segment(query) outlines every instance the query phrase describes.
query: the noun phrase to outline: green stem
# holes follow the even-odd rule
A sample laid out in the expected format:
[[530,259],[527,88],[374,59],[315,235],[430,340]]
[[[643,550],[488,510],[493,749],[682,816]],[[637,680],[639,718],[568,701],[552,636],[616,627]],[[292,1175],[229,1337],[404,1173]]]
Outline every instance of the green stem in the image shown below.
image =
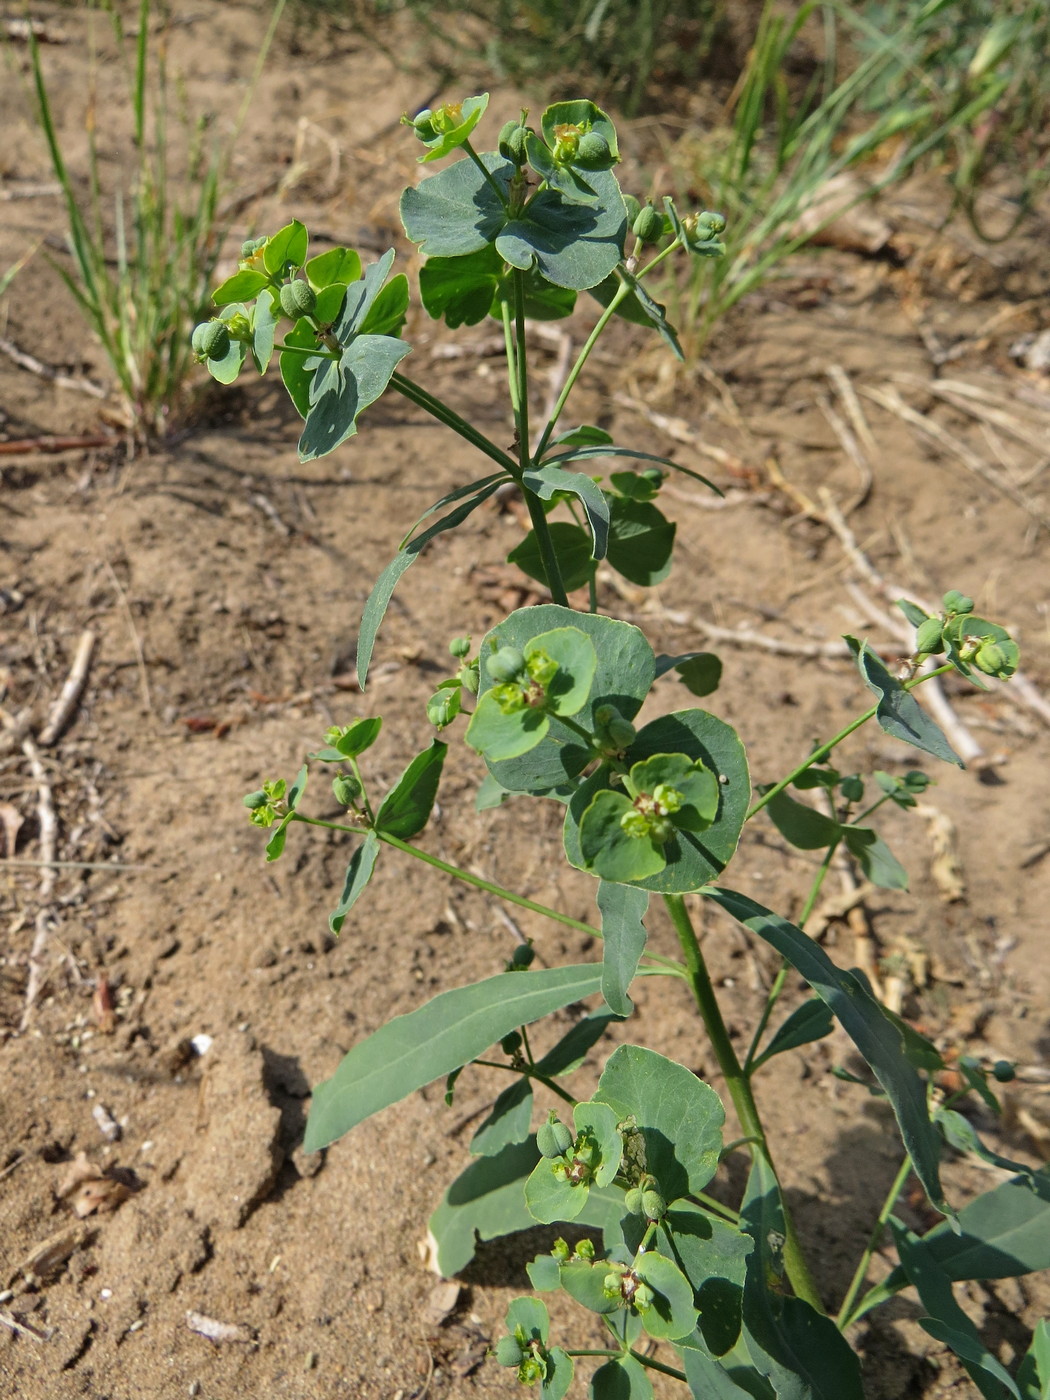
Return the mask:
[[504,451],[447,405],[416,383],[402,374],[395,372],[390,378],[390,385],[410,401],[450,428],[497,463],[517,480],[520,468],[514,458]]
[[836,1321],[839,1330],[843,1331],[850,1325],[854,1303],[862,1285],[873,1254],[878,1246],[883,1230],[911,1171],[911,1160],[909,1156],[905,1156],[891,1186],[863,1254],[859,1262],[839,1311]]
[[[748,810],[745,820],[749,820],[765,807],[771,800],[791,784],[814,763],[823,762],[837,745],[878,713],[879,704],[876,704],[844,728],[830,740],[820,745],[794,770],[764,793]],[[901,687],[909,691],[928,680],[954,669],[950,663],[931,671],[903,682]]]
[[565,915],[556,910],[525,898],[443,860],[386,832],[375,831],[380,840],[452,876],[503,900],[544,916],[590,936],[600,938],[602,932],[593,926]]
[[739,1225],[740,1217],[739,1213],[723,1203],[716,1200],[705,1192],[699,1191],[692,1191],[689,1195],[708,1210],[735,1225]]
[[674,1378],[683,1382],[687,1382],[688,1378],[684,1372],[659,1361],[632,1348],[629,1353],[633,1358],[645,1367]]
[[481,1066],[502,1070],[534,1080],[541,1083],[569,1104],[575,1106],[578,1101],[569,1093],[547,1076],[537,1073],[533,1068],[523,1068],[484,1059],[475,1059],[472,1063]]
[[310,348],[294,346],[284,343],[280,343],[275,347],[278,353],[295,355],[306,358],[337,360],[341,358],[341,354],[316,348]]
[[[683,896],[666,894],[663,898],[678,935],[693,993],[744,1133],[755,1140],[750,1151],[761,1153],[775,1177],[776,1170],[749,1080],[741,1066],[729,1036]],[[824,1307],[802,1252],[787,1204],[781,1191],[781,1201],[785,1227],[784,1261],[787,1274],[795,1293],[823,1313]]]
[[512,281],[514,290],[514,327],[512,353],[508,353],[508,373],[515,416],[518,456],[518,464],[514,474],[522,492],[539,549],[545,575],[553,602],[568,607],[568,600],[544,507],[539,497],[525,485],[523,478],[533,464],[529,447],[529,405],[527,349],[525,337],[525,295],[524,272],[514,268]]
[[[781,994],[791,967],[785,958],[770,989],[765,1006],[755,1031],[744,1062],[744,1072],[749,1078],[765,1061],[756,1054],[772,1013]],[[803,928],[813,909],[839,843],[837,839],[828,848],[812,884],[798,922],[798,927]]]
[[[684,1372],[635,1350],[631,1349],[628,1354],[645,1367],[672,1377],[685,1383],[688,1378]],[[599,1357],[613,1359],[620,1357],[625,1353],[618,1350],[600,1349],[568,1349],[566,1354],[571,1357]]]
[[482,174],[499,201],[505,213],[510,213],[510,207],[508,199],[495,180],[491,172],[487,169],[469,140],[463,143],[462,148]]
[[540,461],[572,390],[584,366],[600,336],[621,302],[630,294],[631,288],[622,281],[609,305],[602,313],[588,337],[568,375],[539,441],[534,455],[536,462]]
[[502,300],[501,305],[502,321],[510,398],[516,426],[519,421],[519,404],[517,360],[514,337],[513,310],[508,300]]

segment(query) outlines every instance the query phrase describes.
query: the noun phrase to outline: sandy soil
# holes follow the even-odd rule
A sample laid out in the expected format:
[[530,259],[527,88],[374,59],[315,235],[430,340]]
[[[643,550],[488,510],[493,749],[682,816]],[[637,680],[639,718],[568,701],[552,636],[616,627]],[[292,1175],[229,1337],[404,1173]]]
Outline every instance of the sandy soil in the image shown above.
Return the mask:
[[[441,990],[497,971],[524,933],[546,965],[595,955],[585,941],[390,853],[337,943],[326,930],[351,847],[337,833],[295,832],[284,861],[268,869],[239,797],[266,776],[290,775],[329,724],[381,712],[387,724],[368,771],[389,782],[428,737],[422,704],[446,666],[444,644],[532,598],[502,561],[523,530],[514,502],[486,507],[407,575],[381,635],[368,697],[349,680],[361,603],[409,523],[446,489],[480,474],[470,454],[398,399],[370,409],[358,439],[321,463],[296,463],[294,414],[271,382],[205,398],[197,422],[148,455],[111,447],[0,456],[0,705],[17,726],[0,749],[0,811],[9,834],[0,876],[0,1289],[12,1288],[0,1327],[0,1396],[33,1400],[230,1400],[509,1395],[515,1384],[485,1352],[542,1236],[486,1247],[450,1293],[425,1269],[418,1247],[446,1183],[468,1163],[468,1137],[497,1090],[482,1071],[464,1075],[451,1111],[438,1083],[311,1158],[300,1147],[310,1089],[360,1037]],[[642,625],[658,650],[717,649],[726,675],[710,706],[741,730],[757,781],[771,779],[868,702],[844,659],[770,653],[761,638],[807,649],[857,631],[893,658],[901,647],[857,549],[891,586],[931,598],[958,586],[1017,631],[1031,683],[1049,693],[1045,471],[1050,382],[1009,355],[1020,334],[1045,328],[1046,219],[998,248],[976,247],[961,228],[935,232],[940,186],[930,178],[884,208],[896,241],[888,257],[814,249],[721,330],[704,367],[670,378],[645,340],[623,332],[598,359],[574,415],[714,476],[729,492],[721,510],[682,476],[664,492],[681,544],[670,580],[648,594],[603,580],[601,606]],[[1044,930],[1050,887],[1047,721],[1015,695],[948,691],[982,756],[962,772],[932,765],[866,729],[845,750],[858,769],[927,767],[936,780],[919,815],[888,817],[883,831],[913,872],[910,894],[872,893],[853,920],[828,922],[823,941],[841,963],[866,960],[943,1048],[1021,1062],[1007,1124],[984,1124],[992,1141],[1036,1162],[1050,968]],[[396,193],[415,168],[397,117],[430,95],[426,81],[348,35],[306,31],[264,78],[229,193],[248,196],[228,244],[297,216],[326,238],[412,255],[396,228]],[[831,1301],[841,1296],[899,1156],[884,1109],[827,1073],[849,1050],[838,1037],[772,1064],[758,1086],[801,1226]],[[558,813],[521,804],[475,816],[476,759],[455,743],[427,849],[586,920],[593,916],[593,882],[557,865]],[[51,176],[24,90],[24,49],[8,48],[2,110],[0,266],[63,226],[57,197],[18,198]],[[192,110],[227,110],[252,63],[258,12],[233,4],[177,7],[169,48]],[[106,365],[42,252],[3,301],[3,337],[64,373],[109,385]],[[969,1396],[972,1385],[918,1325],[906,1297],[858,1335],[871,1396]],[[452,336],[419,316],[409,324],[413,373],[502,433],[498,369],[485,327]],[[98,400],[28,372],[0,355],[4,437],[93,433],[106,423]],[[85,629],[98,638],[86,687],[71,724],[39,757],[57,816],[61,867],[50,892],[33,862],[40,850],[38,786],[19,736],[39,734]],[[601,1045],[572,1083],[582,1095],[616,1039],[639,1038],[720,1083],[683,991],[638,991],[639,1019]],[[709,915],[705,944],[735,1035],[746,1038],[774,969],[767,952]],[[747,832],[731,883],[768,903],[796,911],[813,869],[759,821]],[[1045,1279],[959,1290],[1001,1357],[1012,1362],[1050,1298]],[[45,50],[76,169],[89,67],[80,13],[46,12],[71,41]],[[79,1153],[134,1189],[80,1223],[58,1191]],[[854,388],[873,437],[867,482],[828,417],[849,420],[834,369]],[[30,948],[41,918],[48,928],[45,986],[23,1025]],[[113,163],[127,159],[126,111],[107,113],[104,146]],[[955,1199],[988,1188],[992,1174],[949,1164]],[[235,1327],[234,1340],[213,1342],[186,1325],[191,1311]],[[828,526],[825,489],[847,514],[855,552]],[[651,126],[624,129],[631,170],[645,157]],[[113,989],[112,1027],[92,1002],[100,978]],[[674,934],[657,914],[651,945],[671,954]],[[540,365],[554,373],[559,344],[537,337]],[[744,628],[758,642],[712,640],[711,628]],[[743,1162],[734,1154],[718,1190],[739,1188]],[[497,120],[518,111],[518,93],[494,96]],[[587,1345],[588,1320],[565,1314],[574,1344]],[[979,473],[986,468],[1031,501],[1028,509]],[[567,328],[578,345],[591,313],[582,307]],[[683,704],[668,682],[652,710]],[[120,1133],[107,1142],[95,1115],[101,1107]],[[572,1021],[567,1011],[542,1033],[552,1040]],[[929,1220],[915,1197],[903,1209],[919,1225]],[[887,391],[921,416],[907,422]]]

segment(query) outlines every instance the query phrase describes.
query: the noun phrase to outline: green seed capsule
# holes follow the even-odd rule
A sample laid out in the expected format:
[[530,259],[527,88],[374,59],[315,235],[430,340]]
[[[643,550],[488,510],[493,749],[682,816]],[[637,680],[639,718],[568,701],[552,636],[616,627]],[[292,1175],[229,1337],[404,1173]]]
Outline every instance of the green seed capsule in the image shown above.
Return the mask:
[[504,125],[499,135],[498,148],[501,155],[506,159],[511,161],[520,168],[526,163],[527,156],[526,151],[527,129],[517,121],[511,120]]
[[361,793],[361,783],[351,775],[339,774],[332,781],[332,789],[336,800],[341,806],[350,807]]
[[973,599],[956,590],[951,590],[944,595],[942,600],[944,608],[948,613],[965,615],[973,612],[975,604]]
[[1004,648],[996,641],[986,641],[978,650],[974,658],[974,663],[979,670],[988,675],[995,676],[1001,673],[1008,664],[1008,658]]
[[714,239],[726,230],[726,220],[724,216],[716,212],[704,211],[697,216],[697,230],[699,235]]
[[317,295],[307,281],[297,279],[282,285],[280,293],[280,302],[283,313],[293,320],[312,314],[316,307]]
[[916,637],[916,653],[937,655],[943,651],[942,624],[941,619],[934,617],[930,617],[918,626]]
[[266,805],[269,800],[266,793],[262,789],[248,794],[243,799],[243,804],[251,810],[255,810]]
[[623,1276],[621,1274],[610,1272],[603,1280],[603,1293],[609,1297],[621,1297]]
[[554,1116],[553,1111],[547,1122],[541,1125],[537,1132],[536,1139],[538,1149],[545,1158],[554,1159],[560,1158],[572,1147],[574,1139],[571,1130]]
[[642,208],[633,223],[633,234],[645,244],[656,244],[664,235],[665,230],[664,217],[650,203]]
[[196,326],[191,339],[191,343],[194,353],[200,360],[222,360],[229,351],[231,340],[229,329],[222,321],[213,320]]
[[640,1215],[643,1213],[643,1193],[641,1189],[637,1187],[633,1187],[626,1192],[625,1199],[625,1207],[631,1214]]
[[575,163],[586,169],[607,169],[613,162],[611,151],[608,141],[601,133],[592,130],[584,133],[580,136],[576,153]]
[[642,1192],[642,1201],[643,1213],[650,1221],[662,1219],[667,1211],[667,1203],[658,1191],[651,1189]]
[[471,648],[471,637],[455,637],[449,642],[448,649],[450,653],[453,657],[460,658],[466,657],[469,653]]
[[507,646],[501,648],[486,659],[486,670],[490,679],[497,683],[509,683],[520,677],[525,668],[525,659],[523,653],[516,647]]
[[410,123],[417,137],[424,143],[436,140],[440,133],[435,120],[435,114],[428,109],[420,114]]
[[499,1339],[496,1345],[495,1356],[498,1364],[507,1367],[519,1367],[524,1357],[524,1353],[520,1343],[516,1337],[506,1334]]
[[501,1048],[506,1055],[513,1055],[521,1049],[522,1043],[522,1038],[520,1032],[516,1031],[512,1031],[501,1039]]
[[1007,1083],[1013,1081],[1016,1075],[1015,1067],[1012,1063],[1005,1060],[999,1060],[992,1066],[992,1073],[994,1078],[1001,1083]]

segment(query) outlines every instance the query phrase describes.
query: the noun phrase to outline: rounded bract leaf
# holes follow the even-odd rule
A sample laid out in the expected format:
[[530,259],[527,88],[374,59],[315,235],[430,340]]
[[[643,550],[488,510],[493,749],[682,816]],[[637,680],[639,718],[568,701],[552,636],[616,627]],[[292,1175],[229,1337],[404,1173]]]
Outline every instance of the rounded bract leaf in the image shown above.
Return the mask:
[[[615,793],[607,766],[591,775],[570,799],[564,826],[564,844],[568,859],[574,866],[662,893],[682,893],[699,888],[720,874],[736,849],[750,797],[750,781],[744,747],[732,727],[702,710],[687,710],[665,716],[644,727],[626,753],[626,761],[633,764],[657,754],[681,755],[689,762],[699,760],[717,785],[718,799],[715,819],[705,830],[697,831],[676,827],[660,848],[664,863],[651,874],[625,879],[604,874],[597,862],[590,864],[581,842],[581,824],[586,813],[588,828],[593,820],[590,810],[599,792]],[[593,858],[594,844],[588,835],[588,848]]]
[[595,1186],[607,1186],[613,1179],[620,1166],[622,1154],[622,1141],[618,1128],[618,1114],[606,1104],[592,1101],[580,1103],[575,1106],[573,1115],[578,1137],[586,1139],[595,1146],[598,1156],[593,1166]]
[[[554,151],[559,141],[558,128],[578,128],[581,135],[591,130],[602,137],[607,149],[598,165],[590,168],[606,168],[620,158],[615,127],[608,115],[593,102],[582,99],[554,103],[545,110],[541,118],[541,129],[547,145]],[[587,160],[586,149],[580,163],[582,167]]]
[[501,708],[492,690],[481,697],[465,733],[466,742],[491,763],[517,758],[538,746],[550,729],[550,722],[545,714],[538,710],[525,707],[508,713]]
[[597,656],[593,643],[585,633],[576,627],[565,627],[546,632],[532,639],[524,648],[526,665],[532,675],[540,658],[546,658],[558,667],[546,688],[548,708],[556,715],[574,716],[586,702],[597,666]]
[[505,1324],[508,1332],[512,1334],[518,1333],[519,1328],[527,1341],[535,1340],[545,1345],[549,1334],[549,1315],[543,1302],[533,1297],[519,1297],[511,1302],[506,1313]]
[[586,868],[603,879],[623,884],[639,882],[663,870],[667,862],[663,843],[655,841],[647,831],[633,832],[623,823],[635,810],[630,798],[621,791],[605,789],[597,792],[581,818],[579,834],[581,855]]
[[671,1260],[659,1254],[650,1252],[640,1256],[635,1265],[635,1272],[654,1292],[654,1300],[649,1308],[640,1311],[643,1328],[651,1337],[672,1339],[686,1336],[695,1329],[697,1321],[697,1311],[693,1302],[693,1290],[688,1280]]
[[[487,634],[478,650],[483,656],[507,644],[524,650],[528,643],[548,630],[564,627],[577,628],[590,639],[597,657],[588,699],[575,717],[584,728],[595,729],[594,709],[611,703],[626,720],[636,716],[655,677],[655,661],[652,649],[640,630],[629,624],[597,615],[578,613],[554,603],[517,610]],[[535,747],[505,761],[486,754],[489,769],[504,788],[513,792],[547,791],[561,786],[581,772],[594,755],[578,736],[552,716],[546,733]],[[491,689],[492,682],[481,677],[481,700]]]
[[534,1219],[545,1224],[572,1221],[580,1215],[586,1206],[589,1187],[583,1183],[575,1184],[568,1179],[563,1161],[541,1158],[525,1182],[525,1200],[527,1209]]

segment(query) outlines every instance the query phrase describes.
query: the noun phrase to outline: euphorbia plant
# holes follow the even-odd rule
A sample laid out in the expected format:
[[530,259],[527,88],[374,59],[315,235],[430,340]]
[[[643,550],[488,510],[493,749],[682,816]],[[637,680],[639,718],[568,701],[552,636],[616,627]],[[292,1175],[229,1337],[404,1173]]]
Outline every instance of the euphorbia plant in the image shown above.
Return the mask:
[[[912,694],[931,673],[1007,679],[1018,663],[1014,641],[953,590],[935,616],[901,601],[918,634],[914,653],[896,677],[864,642],[849,639],[861,678],[877,701],[775,783],[753,789],[743,744],[727,721],[693,706],[644,723],[641,708],[660,678],[674,671],[698,697],[717,687],[718,663],[707,655],[657,656],[639,628],[597,611],[596,567],[602,558],[637,584],[666,576],[675,530],[654,503],[669,462],[617,444],[593,425],[558,431],[569,393],[614,313],[656,330],[675,353],[678,340],[643,281],[669,255],[720,256],[720,217],[638,205],[618,188],[616,129],[590,101],[555,103],[532,129],[525,115],[502,128],[497,150],[478,154],[470,141],[488,101],[484,95],[422,113],[411,123],[429,161],[459,152],[457,162],[403,193],[404,228],[426,255],[418,283],[424,308],[453,327],[495,317],[504,327],[514,451],[506,451],[425,386],[400,373],[408,286],[387,255],[363,270],[356,253],[340,247],[310,258],[307,230],[297,222],[244,246],[239,270],[215,293],[221,315],[195,333],[195,347],[218,380],[232,381],[250,358],[261,373],[274,357],[304,424],[299,453],[305,460],[332,450],[356,432],[361,410],[392,388],[458,433],[499,468],[438,500],[382,573],[364,610],[358,654],[363,689],[377,631],[396,582],[435,534],[455,527],[505,482],[522,491],[533,527],[509,558],[549,587],[553,602],[512,612],[480,639],[450,642],[455,669],[425,704],[439,734],[470,710],[464,738],[487,765],[478,809],[528,795],[562,806],[564,857],[597,880],[593,927],[448,864],[416,844],[431,815],[448,744],[434,736],[382,797],[370,790],[364,756],[380,736],[381,718],[366,715],[330,729],[310,761],[329,766],[344,822],[321,821],[303,809],[308,763],[291,784],[273,779],[245,799],[254,824],[272,829],[266,856],[279,858],[292,823],[326,826],[358,836],[330,927],[338,933],[387,846],[601,941],[600,961],[537,970],[525,945],[498,975],[444,993],[361,1041],[313,1095],[305,1146],[316,1150],[435,1077],[448,1076],[447,1099],[466,1065],[494,1065],[511,1078],[472,1141],[474,1157],[430,1221],[444,1273],[463,1269],[482,1240],[540,1223],[577,1222],[602,1234],[536,1258],[528,1269],[537,1292],[562,1289],[608,1325],[608,1346],[579,1352],[552,1342],[547,1308],[535,1297],[514,1301],[495,1358],[549,1398],[566,1394],[578,1355],[599,1358],[589,1386],[597,1400],[651,1395],[650,1369],[679,1377],[697,1397],[860,1397],[859,1364],[843,1334],[850,1323],[907,1286],[918,1289],[928,1331],[955,1350],[984,1396],[1047,1396],[1050,1340],[1042,1327],[1014,1379],[986,1349],[951,1294],[954,1281],[1015,1275],[1050,1263],[1050,1178],[999,1157],[983,1145],[960,1108],[970,1093],[997,1108],[990,1080],[1010,1077],[1010,1065],[958,1061],[966,1089],[945,1100],[934,1087],[944,1064],[934,1045],[880,1004],[862,973],[839,968],[802,929],[835,854],[843,849],[875,884],[903,889],[906,872],[868,821],[882,804],[913,807],[927,776],[843,773],[831,765],[838,744],[866,721],[948,763],[959,759]],[[872,1071],[866,1086],[892,1106],[903,1141],[900,1169],[834,1317],[793,1226],[751,1083],[770,1058],[826,1036],[836,1018]],[[561,1083],[614,1022],[633,1015],[630,987],[636,976],[678,977],[690,987],[753,1161],[739,1211],[706,1194],[723,1155],[723,1106],[713,1090],[685,1067],[639,1045],[621,1045],[609,1058],[590,1099],[578,1103]],[[784,960],[743,1060],[732,1045],[685,897],[700,895],[772,946]],[[796,847],[825,853],[797,924],[721,884],[745,823],[764,813]],[[548,419],[533,433],[525,320],[567,316],[583,291],[603,308]],[[985,1157],[1014,1174],[959,1210],[945,1201],[939,1169],[945,1145]],[[946,1219],[920,1239],[892,1215],[910,1171]],[[528,1028],[553,1011],[599,995],[602,1001],[542,1056],[533,1052]],[[648,954],[646,920],[653,897],[664,904],[680,942],[680,961]],[[768,1034],[790,966],[809,983],[813,996]],[[870,1255],[890,1227],[901,1263],[883,1282],[864,1291]],[[565,1102],[532,1128],[535,1084]],[[652,464],[596,478],[584,473],[610,458]],[[569,608],[568,592],[587,587],[589,610]],[[824,812],[790,790],[820,789]],[[655,1357],[640,1347],[643,1332],[665,1348]]]

